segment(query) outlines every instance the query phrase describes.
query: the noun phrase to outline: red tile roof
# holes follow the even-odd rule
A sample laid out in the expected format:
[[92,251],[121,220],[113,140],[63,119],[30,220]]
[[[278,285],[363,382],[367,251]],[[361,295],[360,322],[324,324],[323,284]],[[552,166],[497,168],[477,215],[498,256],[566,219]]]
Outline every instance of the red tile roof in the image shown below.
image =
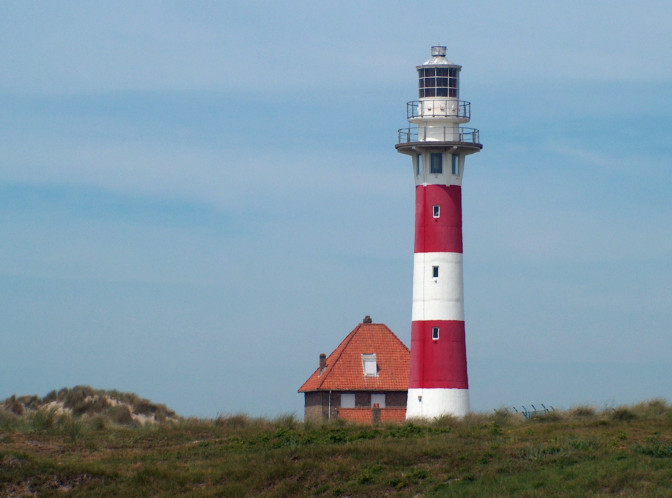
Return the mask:
[[[385,324],[369,323],[365,320],[356,327],[327,358],[325,368],[321,373],[319,367],[301,387],[298,392],[335,390],[338,391],[406,391],[408,386],[410,363],[410,351]],[[364,376],[362,354],[375,354],[378,370],[378,376]]]

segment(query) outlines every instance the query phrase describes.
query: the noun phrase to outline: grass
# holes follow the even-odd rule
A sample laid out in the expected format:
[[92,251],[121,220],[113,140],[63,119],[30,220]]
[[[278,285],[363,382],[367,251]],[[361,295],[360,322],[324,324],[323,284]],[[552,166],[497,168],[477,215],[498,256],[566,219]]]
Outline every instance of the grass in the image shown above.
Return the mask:
[[326,424],[302,423],[290,414],[271,420],[238,414],[210,420],[186,419],[161,424],[126,426],[102,415],[82,417],[40,411],[22,417],[6,410],[0,411],[0,495],[55,495],[65,491],[71,496],[295,496],[377,496],[395,494],[403,496],[571,496],[616,494],[650,496],[667,495],[672,477],[672,408],[660,399],[645,403],[601,412],[586,406],[525,420],[502,409],[492,414],[471,414],[460,421],[449,416],[431,423],[412,423],[371,427],[334,423]]

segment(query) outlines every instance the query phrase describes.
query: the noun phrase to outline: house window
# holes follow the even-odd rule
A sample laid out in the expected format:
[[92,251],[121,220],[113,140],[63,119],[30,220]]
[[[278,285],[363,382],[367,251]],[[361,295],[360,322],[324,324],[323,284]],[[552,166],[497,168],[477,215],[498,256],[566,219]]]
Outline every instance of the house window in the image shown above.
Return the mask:
[[371,393],[371,407],[385,408],[386,406],[386,396],[384,393],[380,394]]
[[378,370],[376,358],[376,353],[372,354],[362,354],[363,371],[365,377],[378,377]]
[[438,205],[434,205],[433,208],[433,217],[435,218],[439,218],[440,214],[440,206]]
[[355,393],[341,393],[341,402],[340,406],[343,408],[355,408]]
[[437,341],[439,338],[439,327],[433,327],[432,330],[432,340]]
[[431,162],[430,169],[430,173],[435,174],[442,174],[442,153],[431,153],[430,158]]
[[457,154],[452,154],[452,174],[456,176],[459,176],[459,169],[460,171],[459,164],[459,155]]
[[435,280],[436,279],[439,277],[439,266],[432,266],[432,276]]

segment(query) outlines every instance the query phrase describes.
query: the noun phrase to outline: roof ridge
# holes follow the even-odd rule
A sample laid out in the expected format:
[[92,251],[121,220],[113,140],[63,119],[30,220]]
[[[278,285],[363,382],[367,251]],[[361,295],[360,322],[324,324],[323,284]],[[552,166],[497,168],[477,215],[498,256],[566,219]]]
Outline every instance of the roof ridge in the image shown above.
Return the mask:
[[352,340],[361,327],[362,323],[359,323],[341,342],[337,347],[329,356],[327,359],[328,361],[338,350],[338,356],[331,362],[326,367],[328,370],[324,376],[321,380],[318,386],[321,387],[327,379],[333,370],[333,365],[334,367],[346,349],[347,349],[347,346]]
[[382,325],[388,330],[397,341],[398,342],[407,350],[410,351],[410,350],[400,338],[386,325],[384,324],[380,324]]
[[[388,390],[405,390],[408,386],[408,365],[410,350],[385,323],[359,323],[346,336],[331,353],[326,360],[327,366],[324,371],[318,367],[299,389],[299,392],[341,390],[347,386],[346,390],[369,390],[373,388]],[[382,356],[376,360],[385,364],[385,371],[375,378],[368,378],[363,374],[361,360],[358,353],[380,353]]]

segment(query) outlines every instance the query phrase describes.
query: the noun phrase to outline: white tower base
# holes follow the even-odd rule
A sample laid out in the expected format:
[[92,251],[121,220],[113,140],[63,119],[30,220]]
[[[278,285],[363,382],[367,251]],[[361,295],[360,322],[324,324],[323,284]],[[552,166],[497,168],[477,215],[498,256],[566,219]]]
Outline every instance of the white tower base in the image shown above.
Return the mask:
[[433,419],[448,415],[459,417],[464,417],[469,411],[469,395],[467,389],[425,388],[409,388],[408,395],[406,419],[420,418],[427,419]]

